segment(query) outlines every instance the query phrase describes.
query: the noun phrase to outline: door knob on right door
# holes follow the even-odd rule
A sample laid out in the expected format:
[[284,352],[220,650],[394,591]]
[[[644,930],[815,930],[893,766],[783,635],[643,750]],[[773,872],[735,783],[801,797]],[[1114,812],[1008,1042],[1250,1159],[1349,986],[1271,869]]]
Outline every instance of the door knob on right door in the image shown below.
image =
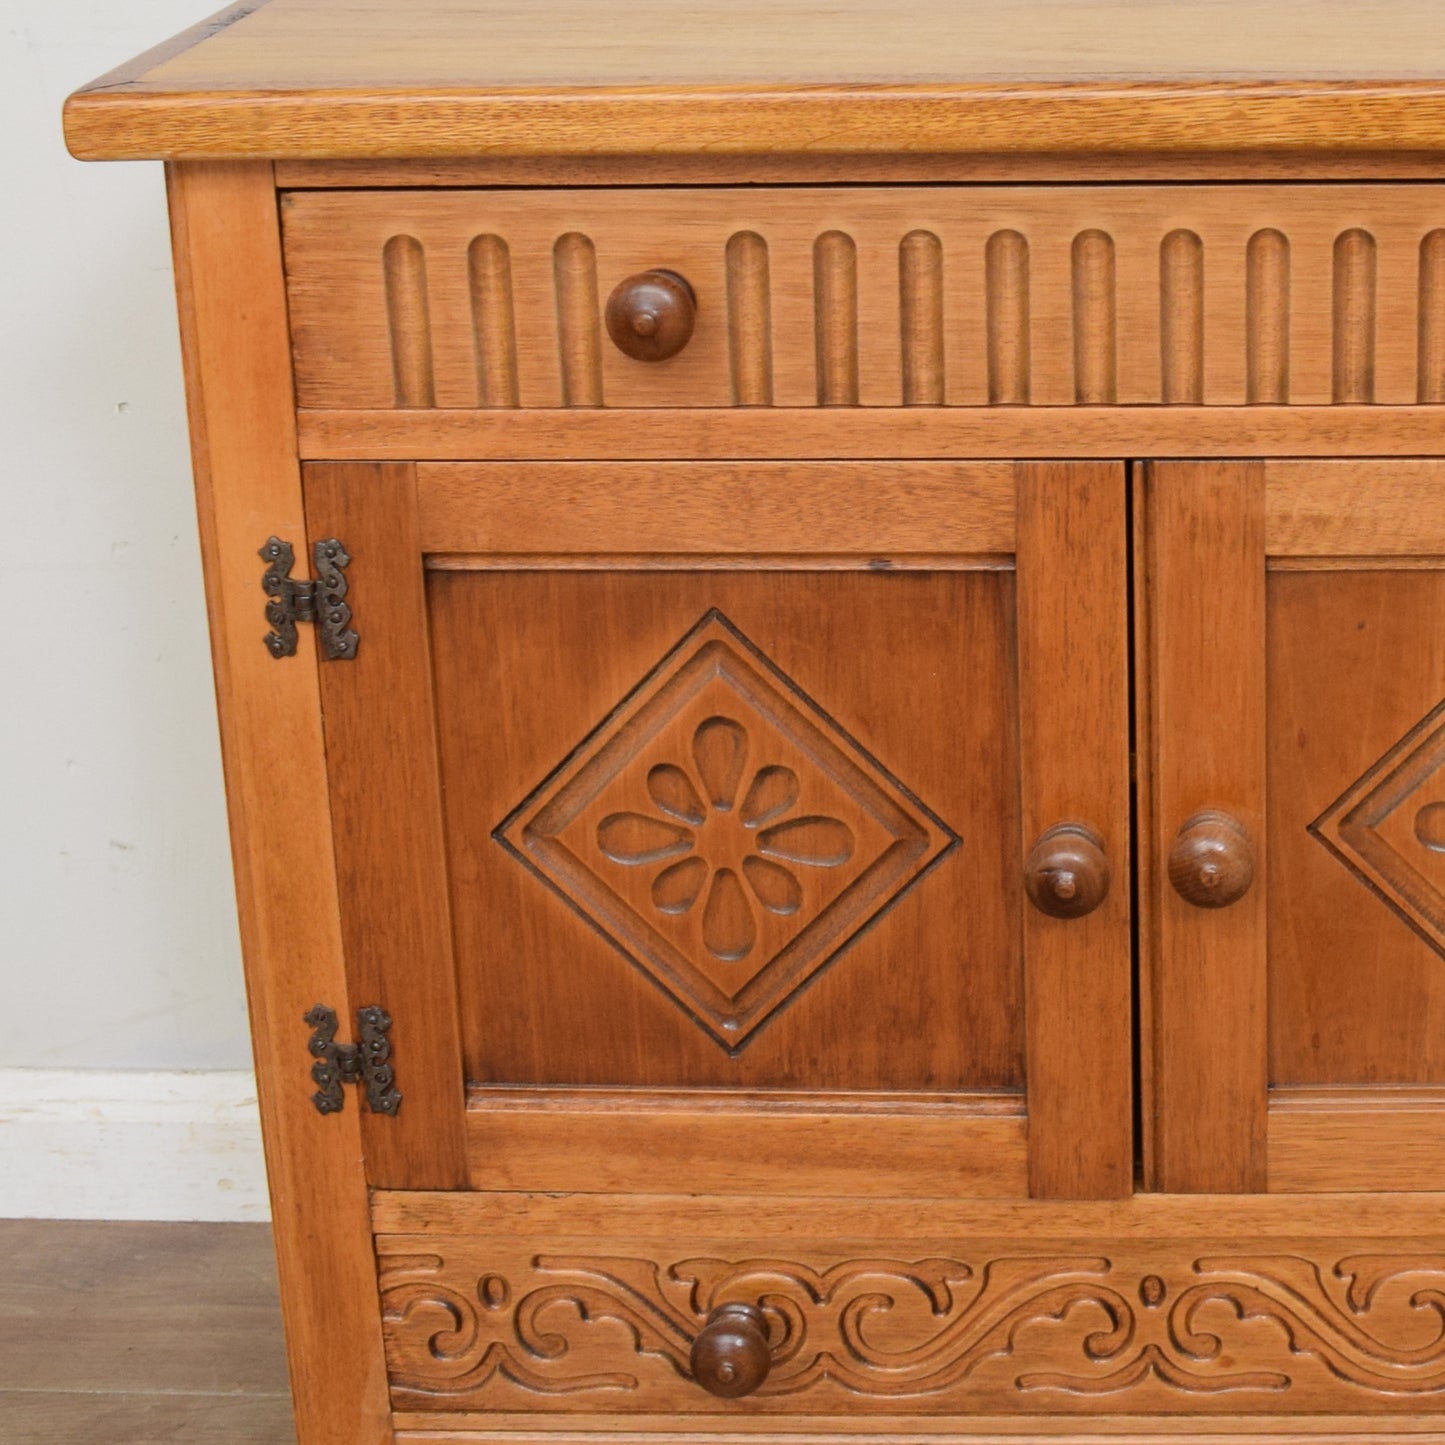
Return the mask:
[[1187,902],[1196,907],[1216,909],[1225,907],[1239,900],[1249,890],[1254,878],[1254,849],[1247,830],[1239,820],[1220,810],[1208,809],[1194,814],[1182,826],[1171,847],[1168,860],[1168,876],[1176,892]]

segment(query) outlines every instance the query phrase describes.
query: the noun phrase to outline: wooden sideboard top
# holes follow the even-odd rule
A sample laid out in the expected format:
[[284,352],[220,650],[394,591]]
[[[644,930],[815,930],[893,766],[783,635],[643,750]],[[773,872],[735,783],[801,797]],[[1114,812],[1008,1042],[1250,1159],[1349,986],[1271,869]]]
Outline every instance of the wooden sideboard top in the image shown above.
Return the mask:
[[902,6],[880,0],[359,0],[243,0],[77,92],[66,104],[66,141],[79,158],[441,158],[497,156],[1092,154],[1151,155],[1445,152],[1445,33],[1437,0],[929,0]]

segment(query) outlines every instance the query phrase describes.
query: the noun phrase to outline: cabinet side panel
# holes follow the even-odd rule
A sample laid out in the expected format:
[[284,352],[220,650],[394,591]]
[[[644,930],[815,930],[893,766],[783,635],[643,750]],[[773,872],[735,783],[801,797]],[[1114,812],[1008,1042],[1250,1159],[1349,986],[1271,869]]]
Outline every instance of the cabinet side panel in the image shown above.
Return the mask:
[[351,1016],[345,987],[314,649],[306,628],[295,657],[276,660],[265,649],[258,549],[272,533],[299,543],[305,536],[274,185],[269,163],[172,165],[168,177],[197,493],[241,926],[298,1437],[306,1445],[382,1445],[392,1440],[356,1106],[326,1118],[312,1106],[304,1013],[319,1001]]
[[1113,878],[1102,905],[1082,918],[1053,918],[1028,905],[1023,908],[1031,1190],[1040,1197],[1115,1197],[1129,1193],[1132,1181],[1131,984],[1128,744],[1128,649],[1125,472],[1118,463],[1032,463],[1016,468],[1018,517],[1018,673],[1024,850],[1058,823],[1083,824],[1101,838]]

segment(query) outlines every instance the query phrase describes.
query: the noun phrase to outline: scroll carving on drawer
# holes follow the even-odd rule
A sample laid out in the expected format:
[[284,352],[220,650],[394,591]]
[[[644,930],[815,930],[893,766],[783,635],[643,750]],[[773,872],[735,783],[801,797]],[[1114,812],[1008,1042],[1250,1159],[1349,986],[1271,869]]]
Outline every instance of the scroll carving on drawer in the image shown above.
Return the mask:
[[993,405],[1445,403],[1445,187],[1403,183],[1391,186],[912,187],[674,190],[288,192],[283,201],[285,249],[300,406],[309,409]]
[[[847,1249],[738,1252],[637,1245],[597,1250],[546,1249],[444,1236],[383,1236],[378,1239],[386,1345],[395,1407],[400,1410],[818,1413],[890,1412],[1156,1413],[1426,1410],[1445,1402],[1445,1257],[1386,1242],[1267,1239],[1210,1248],[1189,1241],[1094,1242],[1071,1246],[997,1238],[933,1254],[869,1244]],[[718,1401],[692,1377],[691,1345],[721,1303],[761,1308],[771,1357],[762,1382],[743,1399]]]

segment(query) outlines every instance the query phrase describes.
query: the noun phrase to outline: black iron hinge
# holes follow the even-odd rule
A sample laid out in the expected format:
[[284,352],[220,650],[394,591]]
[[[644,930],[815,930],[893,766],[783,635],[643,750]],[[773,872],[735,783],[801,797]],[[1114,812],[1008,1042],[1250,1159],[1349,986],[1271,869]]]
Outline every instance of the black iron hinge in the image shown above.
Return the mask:
[[363,1083],[370,1111],[394,1116],[399,1110],[403,1095],[394,1087],[395,1071],[390,1062],[391,1046],[388,1036],[393,1020],[383,1008],[371,1006],[358,1009],[358,1043],[339,1044],[334,1041],[339,1022],[335,1011],[319,1002],[302,1017],[313,1029],[307,1048],[314,1059],[311,1075],[318,1088],[312,1097],[314,1105],[322,1115],[341,1111],[344,1105],[343,1084]]
[[344,570],[352,560],[341,542],[334,537],[316,542],[312,550],[317,577],[314,581],[296,581],[289,576],[295,560],[292,543],[271,536],[258,554],[268,564],[261,583],[268,599],[264,613],[273,630],[263,640],[274,658],[293,656],[297,649],[297,623],[315,622],[320,630],[318,639],[322,655],[329,660],[354,659],[360,637],[350,626],[352,612],[345,600],[349,588]]

